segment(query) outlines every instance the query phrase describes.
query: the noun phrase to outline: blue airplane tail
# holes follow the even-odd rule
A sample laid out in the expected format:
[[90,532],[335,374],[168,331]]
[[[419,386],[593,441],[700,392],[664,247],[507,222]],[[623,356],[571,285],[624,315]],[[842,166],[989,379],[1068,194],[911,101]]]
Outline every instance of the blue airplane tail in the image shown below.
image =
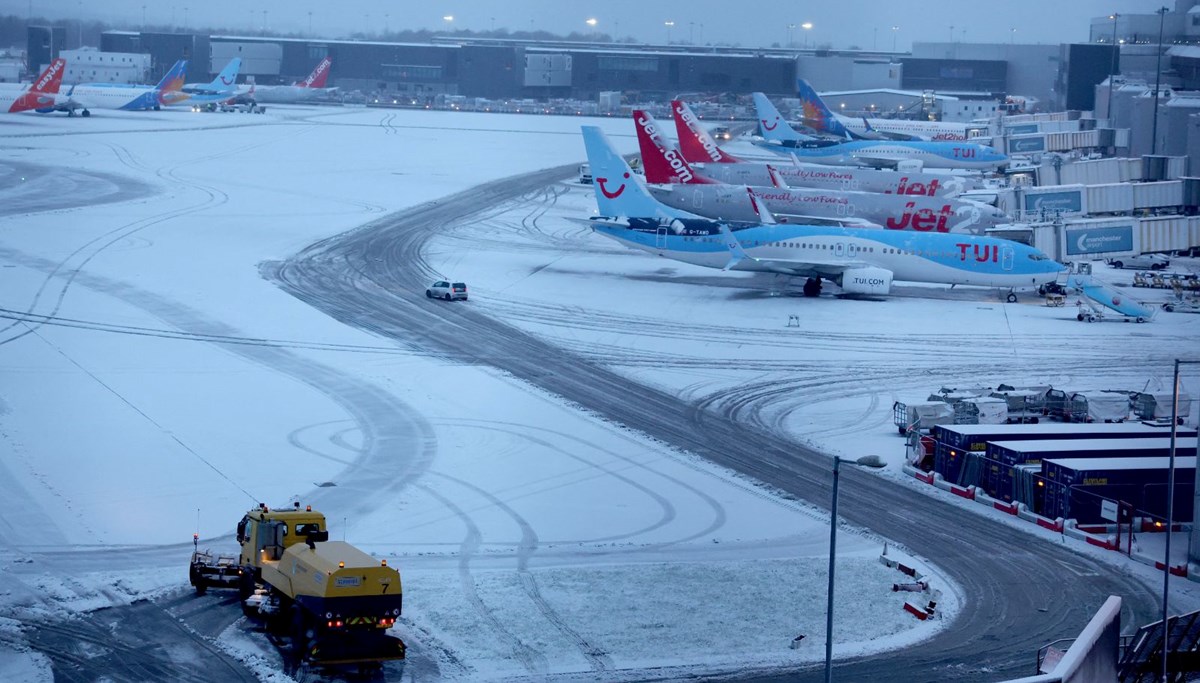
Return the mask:
[[806,80],[798,77],[797,82],[798,96],[801,104],[803,115],[803,122],[808,126],[819,132],[850,139],[855,139],[859,138],[843,125],[836,115],[831,111],[816,92]]
[[768,98],[762,92],[756,92],[752,94],[758,118],[758,122],[763,138],[769,141],[786,142],[794,142],[807,139],[795,131],[785,120]]
[[219,91],[232,89],[236,82],[240,68],[241,62],[241,57],[235,57],[226,65],[209,86],[211,89]]
[[601,215],[612,217],[639,218],[663,218],[692,217],[689,213],[668,208],[654,199],[645,188],[622,157],[613,148],[600,128],[593,126],[581,126],[591,173],[594,179],[596,201]]

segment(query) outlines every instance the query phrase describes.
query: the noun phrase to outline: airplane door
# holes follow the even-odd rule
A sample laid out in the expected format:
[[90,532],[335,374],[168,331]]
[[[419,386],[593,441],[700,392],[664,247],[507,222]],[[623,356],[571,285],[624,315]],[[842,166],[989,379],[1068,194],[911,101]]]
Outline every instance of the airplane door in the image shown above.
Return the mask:
[[700,188],[694,188],[693,193],[693,202],[694,208],[699,209],[703,208],[703,193]]
[[845,251],[845,245],[839,242],[834,244],[834,253],[835,257],[844,257],[846,252]]
[[1014,251],[1011,247],[1005,246],[1001,248],[1001,255],[1002,269],[1005,271],[1011,271],[1014,266]]
[[667,243],[666,237],[668,228],[664,226],[658,226],[656,234],[656,248],[662,250],[666,249]]

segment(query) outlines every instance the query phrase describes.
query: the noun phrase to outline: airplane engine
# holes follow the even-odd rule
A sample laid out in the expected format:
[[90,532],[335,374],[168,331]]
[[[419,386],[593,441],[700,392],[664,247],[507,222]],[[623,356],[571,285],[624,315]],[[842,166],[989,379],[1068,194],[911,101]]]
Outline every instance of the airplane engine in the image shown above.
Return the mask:
[[885,269],[872,267],[851,268],[843,272],[840,279],[837,283],[844,292],[852,294],[885,295],[889,293],[893,276],[892,272]]

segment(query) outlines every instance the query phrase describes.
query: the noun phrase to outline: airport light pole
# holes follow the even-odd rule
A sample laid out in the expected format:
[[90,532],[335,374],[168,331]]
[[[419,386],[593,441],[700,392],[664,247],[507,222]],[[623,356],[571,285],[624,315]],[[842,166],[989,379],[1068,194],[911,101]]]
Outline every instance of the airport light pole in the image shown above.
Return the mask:
[[675,23],[673,20],[667,20],[663,22],[666,29],[666,42],[669,46],[671,42],[671,31]]
[[825,658],[825,683],[832,683],[832,641],[836,544],[836,537],[838,522],[837,513],[839,474],[840,463],[844,462],[854,465],[873,468],[882,468],[886,464],[876,455],[867,455],[854,460],[843,460],[835,455],[834,459],[830,530],[830,546],[828,580]]
[[1168,483],[1166,521],[1166,532],[1164,558],[1164,577],[1162,599],[1163,644],[1162,649],[1162,681],[1166,683],[1171,680],[1168,676],[1168,654],[1169,636],[1168,609],[1169,581],[1171,574],[1171,562],[1170,555],[1175,483],[1175,467],[1178,421],[1179,423],[1178,409],[1180,386],[1180,366],[1184,364],[1200,364],[1200,361],[1192,361],[1176,359],[1174,363],[1171,428],[1168,471]]
[[798,24],[792,23],[787,24],[788,36],[788,40],[787,47],[793,47],[794,43],[793,38],[793,32],[797,25]]
[[1156,11],[1160,16],[1160,29],[1158,43],[1156,67],[1156,76],[1154,94],[1152,134],[1152,146],[1151,155],[1155,155],[1157,150],[1157,134],[1158,120],[1157,116],[1160,90],[1162,45],[1165,14],[1169,11],[1167,7],[1161,7]]
[[897,48],[897,33],[900,28],[898,25],[892,25],[891,29],[893,33],[893,53],[895,53]]
[[801,28],[805,30],[805,41],[804,46],[806,50],[808,46],[808,33],[814,26],[812,22],[807,21],[801,24]]
[[1108,95],[1108,103],[1106,116],[1109,120],[1109,126],[1113,127],[1111,118],[1112,110],[1113,87],[1117,65],[1117,58],[1119,51],[1119,45],[1117,42],[1117,21],[1120,15],[1116,12],[1108,16],[1113,21],[1112,42],[1111,48],[1112,54],[1110,68]]

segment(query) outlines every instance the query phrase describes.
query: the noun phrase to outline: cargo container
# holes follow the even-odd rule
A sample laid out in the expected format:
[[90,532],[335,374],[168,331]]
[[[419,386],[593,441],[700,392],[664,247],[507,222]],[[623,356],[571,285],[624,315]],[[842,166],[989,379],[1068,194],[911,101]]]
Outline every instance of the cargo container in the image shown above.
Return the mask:
[[[1106,457],[1150,457],[1169,455],[1170,441],[1168,429],[1166,437],[1119,439],[1040,440],[1018,441],[990,441],[985,450],[980,486],[990,496],[1008,502],[1013,502],[1014,484],[1013,468],[1018,465],[1038,464],[1049,459],[1060,459]],[[1176,456],[1196,456],[1197,437],[1180,438],[1176,437]]]
[[[1042,462],[1043,495],[1039,514],[1052,518],[1074,519],[1081,524],[1095,524],[1107,522],[1101,515],[1101,503],[1106,500],[1133,505],[1135,516],[1150,516],[1160,519],[1166,519],[1169,457],[1048,459]],[[1193,517],[1196,456],[1181,456],[1177,454],[1175,460],[1175,488],[1173,520],[1190,521]]]
[[931,429],[937,425],[946,424],[954,424],[954,410],[951,404],[940,401],[936,401],[921,403],[906,403],[898,401],[893,403],[893,420],[901,435],[906,435],[911,431],[918,432]]
[[1191,397],[1185,393],[1180,392],[1178,411],[1173,410],[1173,391],[1162,390],[1154,392],[1138,392],[1133,397],[1133,408],[1135,413],[1139,418],[1149,420],[1170,420],[1174,414],[1178,418],[1183,419],[1190,416]]
[[991,393],[991,397],[1004,400],[1007,407],[1007,422],[1038,422],[1042,415],[1047,387],[1040,388],[1013,388],[1005,390],[998,390]]
[[[961,485],[979,484],[976,479],[965,479],[963,467],[965,455],[969,453],[986,454],[988,441],[1015,441],[1093,439],[1117,439],[1170,437],[1170,425],[1151,425],[1140,422],[1101,424],[1074,424],[1052,423],[997,425],[963,425],[941,424],[931,430],[935,441],[934,454],[934,468],[945,480]],[[1197,438],[1198,430],[1191,427],[1178,427],[1177,438]]]
[[1131,409],[1129,393],[1102,390],[1094,391],[1083,390],[1070,393],[1067,399],[1065,411],[1065,420],[1073,422],[1090,422],[1103,423],[1122,422],[1129,419]]

